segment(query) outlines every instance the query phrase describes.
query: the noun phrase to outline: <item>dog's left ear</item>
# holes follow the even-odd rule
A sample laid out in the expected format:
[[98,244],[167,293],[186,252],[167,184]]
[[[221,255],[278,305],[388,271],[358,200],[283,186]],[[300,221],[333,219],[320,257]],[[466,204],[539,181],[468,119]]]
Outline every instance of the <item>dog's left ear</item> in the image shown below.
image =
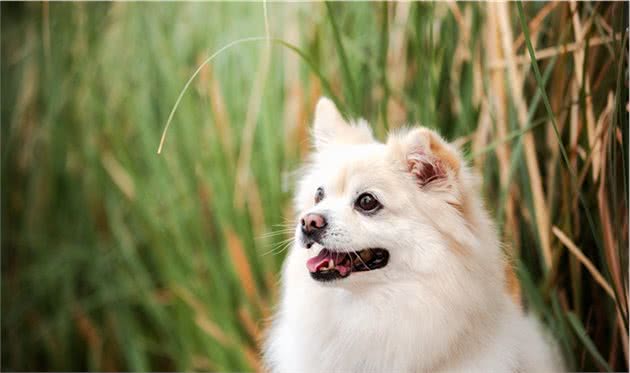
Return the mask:
[[457,150],[445,141],[436,133],[426,128],[421,127],[409,131],[408,133],[391,136],[388,143],[397,158],[401,159],[408,172],[410,172],[419,186],[425,188],[431,188],[435,187],[446,188],[454,187],[454,182],[461,168],[461,161],[459,156]]
[[337,144],[348,144],[369,143],[374,141],[371,131],[368,125],[365,121],[361,120],[356,123],[350,124],[346,122],[332,100],[325,97],[321,97],[316,106],[314,118],[314,131],[313,135],[316,148],[320,150],[330,145]]

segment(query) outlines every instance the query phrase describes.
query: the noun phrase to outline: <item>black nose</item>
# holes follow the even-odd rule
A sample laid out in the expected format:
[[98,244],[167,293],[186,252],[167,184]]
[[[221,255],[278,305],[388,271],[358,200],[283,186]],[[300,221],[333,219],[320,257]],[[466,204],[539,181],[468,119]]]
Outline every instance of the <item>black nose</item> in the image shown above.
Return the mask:
[[319,232],[326,227],[327,223],[325,218],[322,214],[310,213],[306,215],[301,219],[301,229],[304,234],[308,236],[311,236]]

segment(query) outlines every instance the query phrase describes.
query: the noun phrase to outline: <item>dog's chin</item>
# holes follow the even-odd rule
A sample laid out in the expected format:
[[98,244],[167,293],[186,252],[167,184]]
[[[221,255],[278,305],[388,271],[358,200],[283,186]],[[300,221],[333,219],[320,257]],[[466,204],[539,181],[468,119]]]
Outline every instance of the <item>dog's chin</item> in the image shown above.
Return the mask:
[[350,250],[334,250],[324,247],[315,255],[306,261],[306,267],[312,279],[323,284],[338,284],[347,282],[364,277],[371,277],[388,265],[390,256],[389,251],[383,248],[368,248],[354,251]]

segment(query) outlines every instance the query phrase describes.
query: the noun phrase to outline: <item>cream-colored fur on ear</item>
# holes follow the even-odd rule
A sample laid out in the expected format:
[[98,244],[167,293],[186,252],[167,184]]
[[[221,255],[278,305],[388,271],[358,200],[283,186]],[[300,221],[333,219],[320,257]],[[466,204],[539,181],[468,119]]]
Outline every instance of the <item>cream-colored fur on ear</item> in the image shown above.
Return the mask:
[[463,162],[459,154],[458,150],[444,140],[436,132],[424,127],[416,127],[416,128],[404,130],[390,136],[388,140],[388,145],[394,147],[401,157],[407,160],[413,160],[423,156],[433,157],[439,160],[447,167],[456,174],[460,169]]
[[370,143],[374,141],[372,133],[367,122],[361,119],[356,122],[349,123],[345,121],[332,100],[325,97],[321,97],[316,105],[313,129],[313,135],[316,148],[321,150],[330,145],[341,144],[357,144]]
[[437,197],[455,207],[461,211],[464,203],[462,192],[472,185],[462,185],[468,183],[469,176],[465,168],[465,163],[457,149],[445,141],[436,133],[424,127],[417,127],[399,131],[390,135],[387,144],[394,162],[398,163],[403,169],[411,174],[419,187],[426,191],[430,191]]

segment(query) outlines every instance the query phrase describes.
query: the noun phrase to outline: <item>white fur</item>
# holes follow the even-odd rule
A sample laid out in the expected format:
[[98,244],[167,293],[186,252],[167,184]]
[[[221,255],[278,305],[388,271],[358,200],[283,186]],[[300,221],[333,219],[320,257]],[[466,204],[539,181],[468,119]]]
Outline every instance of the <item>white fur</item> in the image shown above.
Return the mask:
[[[350,125],[344,122],[331,101],[322,98],[317,106],[314,132],[317,149],[310,164],[306,168],[296,196],[296,206],[299,216],[309,212],[325,212],[329,218],[329,232],[321,242],[327,249],[340,251],[379,247],[389,250],[391,259],[385,268],[352,274],[347,278],[329,283],[320,283],[310,277],[305,263],[323,247],[317,245],[308,250],[296,239],[283,266],[282,297],[265,345],[264,357],[267,367],[273,372],[409,372],[428,371],[541,372],[562,370],[561,360],[535,320],[525,315],[507,291],[505,275],[505,263],[494,228],[478,196],[474,179],[455,150],[428,130],[403,132],[391,136],[387,144],[375,143],[366,124]],[[407,164],[420,158],[414,149],[428,149],[429,135],[462,163],[460,168],[449,168],[443,182],[419,187]],[[385,207],[373,216],[366,216],[353,209],[354,198],[365,191],[372,192]],[[317,205],[313,200],[316,189],[323,186],[327,196]]]

